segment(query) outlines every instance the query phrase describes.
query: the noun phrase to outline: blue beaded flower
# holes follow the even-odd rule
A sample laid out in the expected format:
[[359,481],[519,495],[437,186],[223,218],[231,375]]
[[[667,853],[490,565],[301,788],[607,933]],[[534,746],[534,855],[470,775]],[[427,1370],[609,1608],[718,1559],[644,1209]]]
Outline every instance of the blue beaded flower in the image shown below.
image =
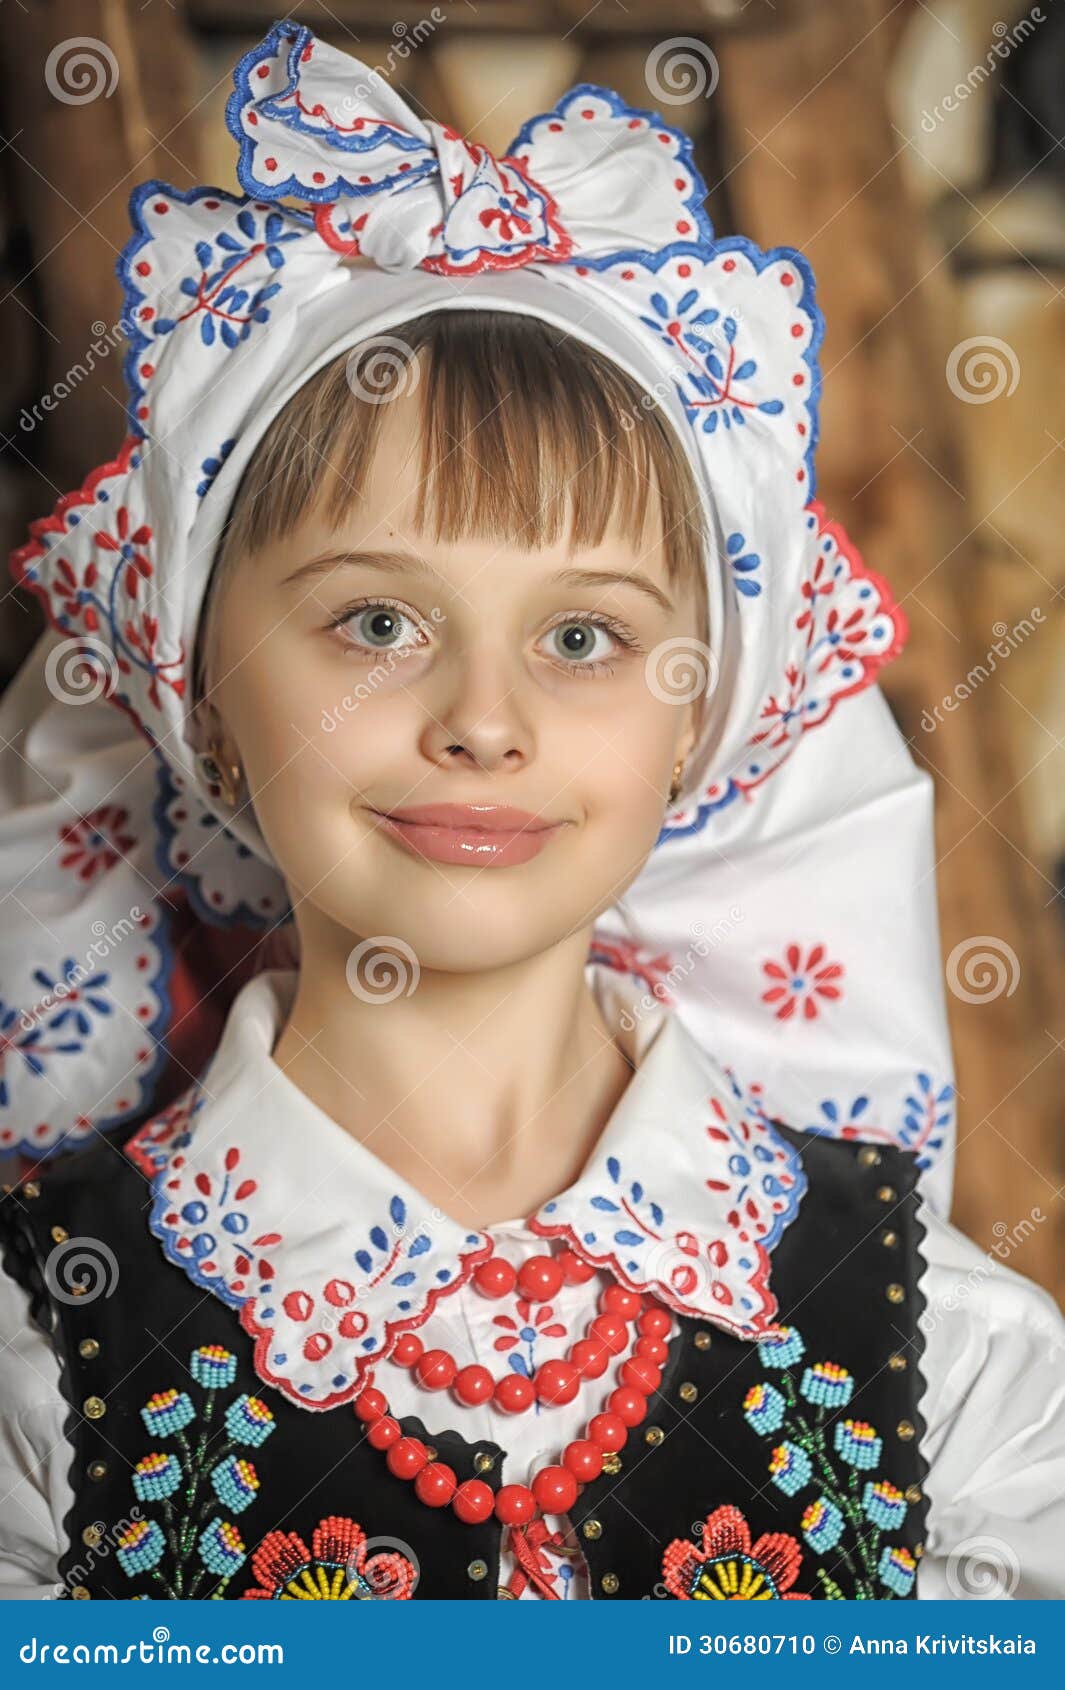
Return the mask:
[[195,1417],[195,1410],[189,1396],[173,1387],[165,1391],[155,1393],[141,1410],[141,1416],[149,1432],[156,1436],[170,1436],[187,1426]]
[[854,1384],[853,1377],[846,1369],[831,1361],[815,1363],[804,1371],[800,1387],[802,1395],[817,1406],[829,1409],[837,1409],[847,1404],[853,1394]]
[[835,1424],[835,1449],[848,1464],[858,1469],[872,1469],[878,1465],[882,1448],[882,1440],[868,1423],[849,1419]]
[[762,1380],[750,1387],[745,1397],[743,1406],[746,1419],[756,1432],[762,1435],[768,1435],[777,1431],[783,1422],[786,1409],[785,1401],[779,1390]]
[[901,1491],[888,1480],[867,1481],[863,1492],[862,1505],[866,1515],[874,1524],[884,1530],[893,1530],[902,1524],[908,1510],[908,1506]]
[[787,1495],[794,1495],[808,1483],[812,1475],[812,1465],[809,1455],[799,1446],[787,1440],[773,1450],[769,1466],[769,1471],[774,1483]]
[[261,1446],[276,1427],[273,1414],[260,1398],[245,1393],[233,1401],[226,1410],[225,1419],[226,1429],[232,1441],[255,1447]]
[[219,1577],[231,1576],[242,1564],[247,1556],[244,1543],[236,1529],[230,1522],[214,1517],[200,1536],[198,1547],[200,1556],[208,1570]]
[[815,1551],[824,1553],[834,1548],[841,1537],[844,1527],[844,1518],[840,1509],[828,1498],[821,1496],[807,1506],[802,1516],[801,1527],[805,1538]]
[[117,1539],[116,1558],[123,1571],[132,1578],[154,1567],[162,1557],[166,1546],[163,1532],[156,1521],[149,1519],[140,1519],[132,1523]]
[[878,1573],[881,1581],[899,1597],[906,1597],[912,1588],[916,1575],[916,1560],[910,1551],[904,1546],[888,1546],[883,1550],[878,1566]]
[[232,1454],[213,1469],[210,1476],[212,1484],[219,1499],[231,1512],[238,1513],[246,1509],[255,1498],[261,1482],[253,1465],[243,1458]]
[[758,1354],[764,1366],[772,1368],[786,1368],[798,1362],[805,1352],[805,1345],[798,1331],[792,1327],[784,1326],[775,1333],[771,1333],[758,1343]]
[[152,1452],[144,1457],[137,1463],[132,1476],[132,1487],[139,1500],[148,1502],[161,1500],[171,1496],[181,1483],[182,1473],[181,1464],[172,1453]]
[[190,1360],[190,1372],[195,1382],[205,1388],[213,1390],[231,1385],[236,1375],[237,1357],[221,1346],[214,1344],[200,1347],[193,1351]]

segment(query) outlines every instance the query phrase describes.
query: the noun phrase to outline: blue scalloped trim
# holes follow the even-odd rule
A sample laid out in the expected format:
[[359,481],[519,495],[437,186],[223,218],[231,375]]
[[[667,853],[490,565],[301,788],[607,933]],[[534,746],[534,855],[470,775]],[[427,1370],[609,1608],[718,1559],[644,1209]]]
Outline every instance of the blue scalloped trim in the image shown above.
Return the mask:
[[[200,889],[199,878],[193,872],[175,867],[167,858],[168,847],[175,837],[175,831],[166,814],[167,804],[181,792],[172,779],[171,770],[154,740],[151,747],[158,760],[157,776],[158,780],[157,793],[152,805],[152,817],[155,828],[155,863],[162,877],[168,883],[179,882],[187,893],[191,906],[199,919],[210,925],[224,929],[240,925],[265,930],[282,923],[287,919],[287,909],[267,916],[242,901],[232,912],[221,912],[207,903]],[[239,843],[230,835],[235,850]],[[223,824],[219,822],[220,831],[225,831]]]
[[[308,125],[292,107],[279,110],[274,103],[292,92],[299,79],[299,59],[308,41],[317,41],[311,29],[286,20],[275,24],[266,37],[240,59],[234,71],[234,89],[226,103],[225,122],[240,149],[236,170],[238,180],[249,196],[269,199],[294,196],[308,203],[330,204],[342,195],[358,197],[399,186],[407,186],[439,172],[439,162],[432,148],[422,164],[369,185],[353,182],[338,173],[332,184],[318,189],[305,185],[293,174],[283,182],[265,185],[252,176],[252,160],[257,141],[245,133],[239,121],[241,110],[250,102],[275,121],[299,133],[309,134],[342,152],[362,154],[378,145],[382,130],[401,150],[427,151],[427,143],[415,136],[398,133],[390,125],[380,124],[364,135],[345,137]],[[288,80],[284,90],[258,101],[249,81],[254,68],[273,55],[282,40],[291,40],[287,68]]]
[[[165,906],[156,899],[154,903],[158,914],[158,922],[151,936],[160,954],[160,967],[149,983],[159,999],[159,1012],[154,1020],[144,1028],[145,1036],[152,1040],[155,1050],[154,1060],[136,1079],[140,1098],[127,1110],[93,1121],[93,1131],[98,1134],[105,1134],[140,1117],[146,1102],[151,1108],[156,1084],[168,1060],[164,1039],[170,1021],[171,1009],[169,986],[173,964],[169,917]],[[7,1148],[6,1154],[23,1154],[38,1162],[48,1161],[61,1154],[83,1149],[91,1141],[84,1136],[71,1142],[71,1134],[67,1131],[53,1145],[43,1147],[25,1139]]]
[[162,1217],[170,1202],[162,1184],[169,1167],[169,1150],[178,1147],[181,1134],[172,1143],[152,1180],[153,1202],[148,1218],[149,1229],[161,1244],[166,1259],[181,1269],[193,1283],[217,1297],[220,1301],[239,1311],[256,1293],[241,1296],[232,1292],[220,1275],[209,1277],[203,1273],[198,1262],[187,1252],[179,1251],[174,1241],[182,1229],[167,1227]]
[[807,315],[811,323],[811,337],[802,355],[809,371],[808,389],[804,402],[808,420],[809,443],[803,458],[806,473],[804,507],[816,496],[816,473],[815,454],[820,428],[819,410],[822,382],[818,353],[824,337],[825,319],[816,301],[816,280],[808,261],[795,249],[783,245],[765,251],[745,236],[731,236],[707,242],[676,241],[658,250],[629,249],[595,257],[575,254],[557,262],[560,268],[580,268],[603,272],[620,263],[636,264],[655,273],[673,257],[686,257],[708,261],[737,250],[749,258],[758,274],[775,262],[786,262],[802,277],[803,291],[795,306]]
[[[128,213],[133,231],[116,261],[115,272],[123,291],[123,319],[127,325],[129,343],[124,359],[123,368],[129,394],[126,410],[129,431],[138,439],[148,439],[148,433],[136,413],[146,397],[146,390],[140,380],[138,366],[145,350],[158,343],[138,327],[138,309],[149,297],[149,293],[142,290],[134,275],[134,263],[138,255],[155,240],[155,234],[146,226],[141,213],[146,198],[158,194],[185,205],[192,205],[203,199],[210,198],[226,202],[237,211],[244,209],[256,199],[263,200],[264,194],[236,196],[227,190],[209,185],[198,185],[186,192],[159,179],[152,179],[136,186],[129,196]],[[313,227],[313,218],[295,208],[286,208],[286,214],[292,222],[303,224],[309,232]]]
[[695,221],[698,229],[697,241],[704,246],[714,244],[713,225],[705,209],[707,191],[705,181],[694,159],[694,146],[690,136],[666,122],[657,111],[629,106],[614,89],[588,82],[575,85],[562,96],[554,107],[527,120],[506,150],[506,157],[514,157],[520,147],[533,144],[532,128],[546,119],[566,116],[571,103],[582,97],[600,98],[609,106],[613,115],[643,119],[650,125],[667,132],[678,141],[678,157],[691,176],[693,187],[692,197],[682,203]]

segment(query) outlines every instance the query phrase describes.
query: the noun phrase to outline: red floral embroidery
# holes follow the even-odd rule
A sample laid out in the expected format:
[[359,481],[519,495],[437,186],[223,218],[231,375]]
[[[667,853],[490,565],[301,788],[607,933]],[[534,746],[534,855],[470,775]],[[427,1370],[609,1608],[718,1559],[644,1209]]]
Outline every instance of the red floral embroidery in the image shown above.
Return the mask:
[[785,954],[785,966],[775,960],[763,963],[763,972],[773,984],[762,995],[762,1001],[775,1007],[776,1019],[790,1019],[801,1004],[803,1017],[810,1020],[815,1019],[820,1011],[819,999],[838,1000],[842,995],[841,987],[836,983],[842,979],[844,972],[843,964],[825,962],[826,951],[823,945],[815,945],[804,958],[799,944],[790,944]]
[[152,538],[152,528],[144,523],[130,534],[130,520],[128,508],[123,506],[118,509],[116,518],[117,536],[101,532],[96,535],[97,543],[103,548],[120,554],[126,565],[123,580],[125,591],[132,597],[136,597],[140,579],[149,577],[152,573],[152,566],[143,549]]
[[495,1351],[506,1351],[524,1339],[531,1343],[538,1337],[561,1337],[566,1335],[568,1327],[554,1319],[553,1305],[547,1303],[539,1304],[533,1314],[533,1306],[529,1299],[519,1298],[516,1304],[520,1325],[510,1316],[502,1314],[493,1317],[493,1324],[510,1330],[494,1340]]
[[117,805],[106,805],[86,813],[60,830],[59,838],[63,851],[59,858],[60,866],[74,871],[79,879],[89,882],[101,871],[109,868],[136,844],[135,836],[124,831],[129,819],[127,810]]
[[360,1525],[348,1517],[329,1516],[314,1529],[310,1551],[297,1532],[271,1531],[252,1556],[252,1571],[259,1587],[246,1589],[242,1599],[319,1600],[343,1600],[362,1598],[409,1600],[418,1575],[413,1562],[397,1551],[387,1550],[366,1558],[367,1539]]
[[662,1566],[664,1583],[672,1596],[681,1599],[752,1600],[810,1600],[809,1596],[791,1590],[801,1568],[802,1547],[794,1537],[782,1532],[765,1533],[752,1545],[749,1525],[740,1510],[731,1504],[720,1507],[707,1517],[702,1534],[702,1549],[689,1540],[673,1539],[664,1552]]

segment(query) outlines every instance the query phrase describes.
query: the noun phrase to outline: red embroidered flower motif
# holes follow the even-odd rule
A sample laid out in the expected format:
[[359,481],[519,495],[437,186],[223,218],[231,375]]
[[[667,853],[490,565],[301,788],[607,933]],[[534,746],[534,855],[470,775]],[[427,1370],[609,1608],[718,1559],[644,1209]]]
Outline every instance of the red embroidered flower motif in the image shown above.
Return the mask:
[[61,557],[57,561],[57,569],[53,584],[56,618],[65,618],[66,625],[71,625],[81,618],[87,631],[95,632],[99,626],[99,620],[91,598],[98,579],[98,567],[94,560],[89,560],[83,567],[80,582],[74,567],[67,558]]
[[142,549],[152,539],[152,528],[143,524],[130,534],[130,520],[128,508],[123,506],[118,508],[116,516],[117,535],[98,533],[96,537],[98,544],[106,550],[119,553],[124,564],[123,585],[130,597],[136,597],[140,578],[148,578],[152,573],[152,565]]
[[106,805],[86,813],[60,830],[59,838],[63,851],[59,859],[60,866],[74,871],[81,881],[90,881],[101,871],[109,868],[136,843],[134,836],[123,831],[128,821],[128,812],[118,805]]
[[818,999],[837,1000],[843,995],[838,982],[845,972],[842,964],[825,962],[825,946],[816,944],[807,954],[804,962],[801,946],[791,943],[785,953],[785,966],[775,960],[763,963],[763,972],[773,984],[762,995],[762,1001],[775,1006],[776,1019],[787,1019],[793,1016],[800,1005],[805,1018],[811,1020],[816,1018],[820,1010]]
[[529,1299],[519,1298],[516,1304],[521,1326],[510,1316],[501,1314],[493,1317],[493,1324],[510,1330],[495,1339],[494,1350],[503,1352],[522,1341],[532,1344],[537,1337],[560,1337],[566,1335],[567,1326],[553,1319],[554,1311],[552,1305],[544,1303],[538,1305],[534,1314],[532,1310],[533,1306]]
[[740,1510],[731,1504],[720,1507],[706,1518],[701,1549],[689,1540],[674,1539],[665,1549],[662,1565],[664,1583],[672,1596],[681,1599],[744,1600],[810,1600],[809,1596],[791,1590],[801,1568],[802,1550],[796,1538],[782,1532],[764,1533],[752,1546],[748,1524]]
[[367,1539],[360,1525],[349,1517],[329,1516],[314,1529],[310,1552],[298,1533],[277,1530],[269,1532],[252,1556],[252,1573],[259,1587],[243,1591],[243,1599],[273,1599],[288,1600],[409,1599],[418,1575],[413,1563],[398,1551],[388,1550],[366,1558]]

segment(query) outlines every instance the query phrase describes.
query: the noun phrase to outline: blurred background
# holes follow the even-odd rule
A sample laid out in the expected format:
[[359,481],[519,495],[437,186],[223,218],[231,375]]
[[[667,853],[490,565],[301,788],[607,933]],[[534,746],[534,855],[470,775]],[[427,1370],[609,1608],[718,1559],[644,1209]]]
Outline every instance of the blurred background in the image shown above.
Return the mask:
[[[716,232],[798,247],[810,258],[827,320],[818,494],[904,605],[912,631],[906,655],[885,670],[885,691],[916,757],[935,777],[942,944],[959,1085],[955,1222],[988,1249],[1065,1300],[1065,909],[1065,548],[1065,0],[624,0],[439,0],[437,5],[333,2],[293,6],[286,14],[390,77],[416,108],[501,152],[523,121],[579,80],[610,84],[635,106],[653,107],[693,136]],[[238,192],[223,111],[235,61],[282,13],[256,0],[72,3],[0,10],[0,268],[1,525],[5,552],[93,465],[116,451],[124,434],[120,300],[113,264],[128,235],[127,195],[149,176],[183,187],[206,180]],[[6,585],[0,606],[0,683],[8,680],[40,629],[38,608]]]

